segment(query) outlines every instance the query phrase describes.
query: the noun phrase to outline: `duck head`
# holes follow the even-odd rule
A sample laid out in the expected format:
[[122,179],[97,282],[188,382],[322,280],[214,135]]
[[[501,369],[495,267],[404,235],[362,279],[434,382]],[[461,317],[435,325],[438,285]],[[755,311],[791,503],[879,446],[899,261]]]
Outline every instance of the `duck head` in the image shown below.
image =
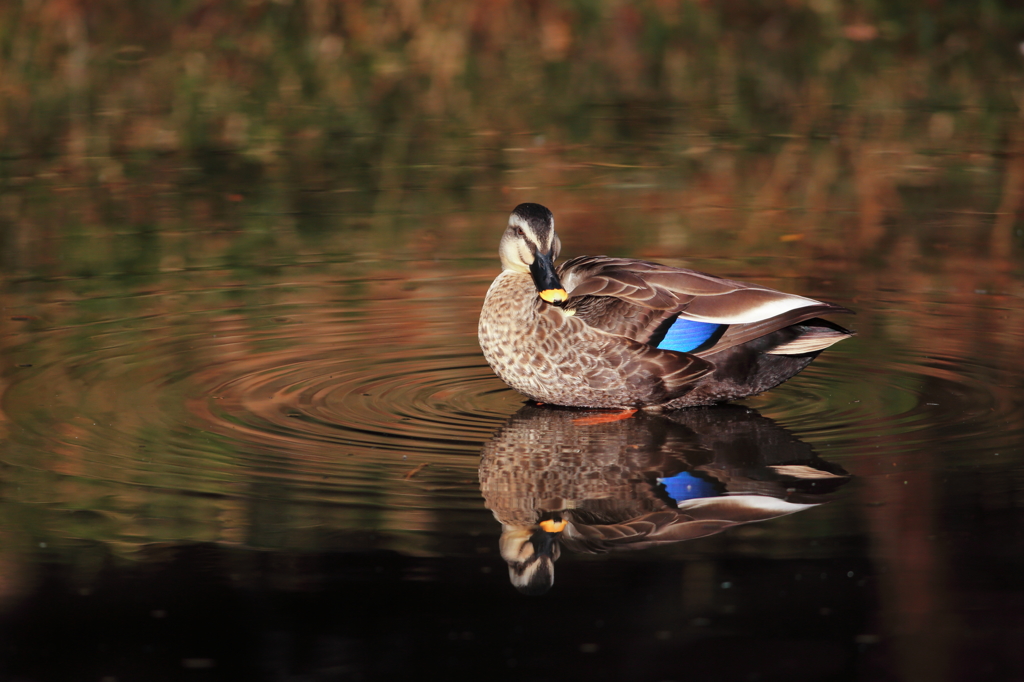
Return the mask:
[[550,303],[564,302],[568,298],[555,269],[554,262],[560,250],[560,240],[555,232],[553,214],[546,208],[538,204],[524,203],[517,206],[510,216],[508,226],[501,239],[499,251],[503,269],[531,274],[540,298]]
[[540,595],[548,591],[554,583],[554,563],[560,556],[558,537],[567,524],[565,520],[557,516],[527,528],[505,527],[499,542],[500,553],[508,564],[511,583],[522,593],[529,595]]

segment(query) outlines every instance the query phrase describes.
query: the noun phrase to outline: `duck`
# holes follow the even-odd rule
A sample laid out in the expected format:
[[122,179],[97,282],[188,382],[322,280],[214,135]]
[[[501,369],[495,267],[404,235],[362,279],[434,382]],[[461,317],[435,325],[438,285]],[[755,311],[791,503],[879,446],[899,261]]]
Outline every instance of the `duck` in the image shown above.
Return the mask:
[[498,247],[502,269],[485,294],[478,326],[478,341],[488,365],[503,382],[536,403],[610,410],[668,410],[726,402],[752,396],[774,388],[800,372],[825,349],[855,333],[818,316],[852,311],[842,306],[739,281],[642,260],[604,256],[578,256],[555,266],[561,247],[551,210],[537,203],[521,203],[512,211]]

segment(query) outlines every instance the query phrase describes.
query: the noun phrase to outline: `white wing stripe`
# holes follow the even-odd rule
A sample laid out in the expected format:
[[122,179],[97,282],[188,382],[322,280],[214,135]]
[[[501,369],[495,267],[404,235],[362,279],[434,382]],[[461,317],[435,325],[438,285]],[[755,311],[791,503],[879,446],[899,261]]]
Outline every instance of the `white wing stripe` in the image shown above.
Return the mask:
[[791,296],[784,298],[779,298],[765,301],[761,304],[732,315],[716,315],[708,316],[696,315],[686,311],[682,312],[679,316],[698,321],[711,322],[721,324],[739,324],[756,322],[774,317],[793,310],[815,305],[821,305],[819,301],[797,296]]

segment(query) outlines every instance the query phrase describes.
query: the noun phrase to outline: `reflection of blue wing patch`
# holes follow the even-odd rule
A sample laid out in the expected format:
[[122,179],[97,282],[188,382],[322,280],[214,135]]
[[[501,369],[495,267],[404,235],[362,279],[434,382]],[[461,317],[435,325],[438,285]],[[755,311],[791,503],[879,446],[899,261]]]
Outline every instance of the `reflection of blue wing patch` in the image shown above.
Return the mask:
[[665,331],[663,339],[655,344],[658,348],[682,352],[690,352],[707,342],[724,325],[695,321],[678,316]]
[[719,496],[720,492],[715,484],[686,472],[683,472],[671,477],[658,479],[661,484],[665,486],[667,495],[677,503],[693,499]]

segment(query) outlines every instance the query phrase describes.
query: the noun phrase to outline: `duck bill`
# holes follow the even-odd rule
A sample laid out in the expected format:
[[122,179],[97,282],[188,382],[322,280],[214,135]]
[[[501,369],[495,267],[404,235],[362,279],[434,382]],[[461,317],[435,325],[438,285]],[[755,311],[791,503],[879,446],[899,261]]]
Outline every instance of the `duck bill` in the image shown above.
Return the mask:
[[542,254],[538,253],[530,267],[532,277],[541,298],[549,303],[557,303],[566,301],[568,297],[557,274],[550,254]]
[[567,523],[564,519],[550,520],[551,519],[539,522],[540,528],[547,533],[554,534],[561,532],[566,527]]

